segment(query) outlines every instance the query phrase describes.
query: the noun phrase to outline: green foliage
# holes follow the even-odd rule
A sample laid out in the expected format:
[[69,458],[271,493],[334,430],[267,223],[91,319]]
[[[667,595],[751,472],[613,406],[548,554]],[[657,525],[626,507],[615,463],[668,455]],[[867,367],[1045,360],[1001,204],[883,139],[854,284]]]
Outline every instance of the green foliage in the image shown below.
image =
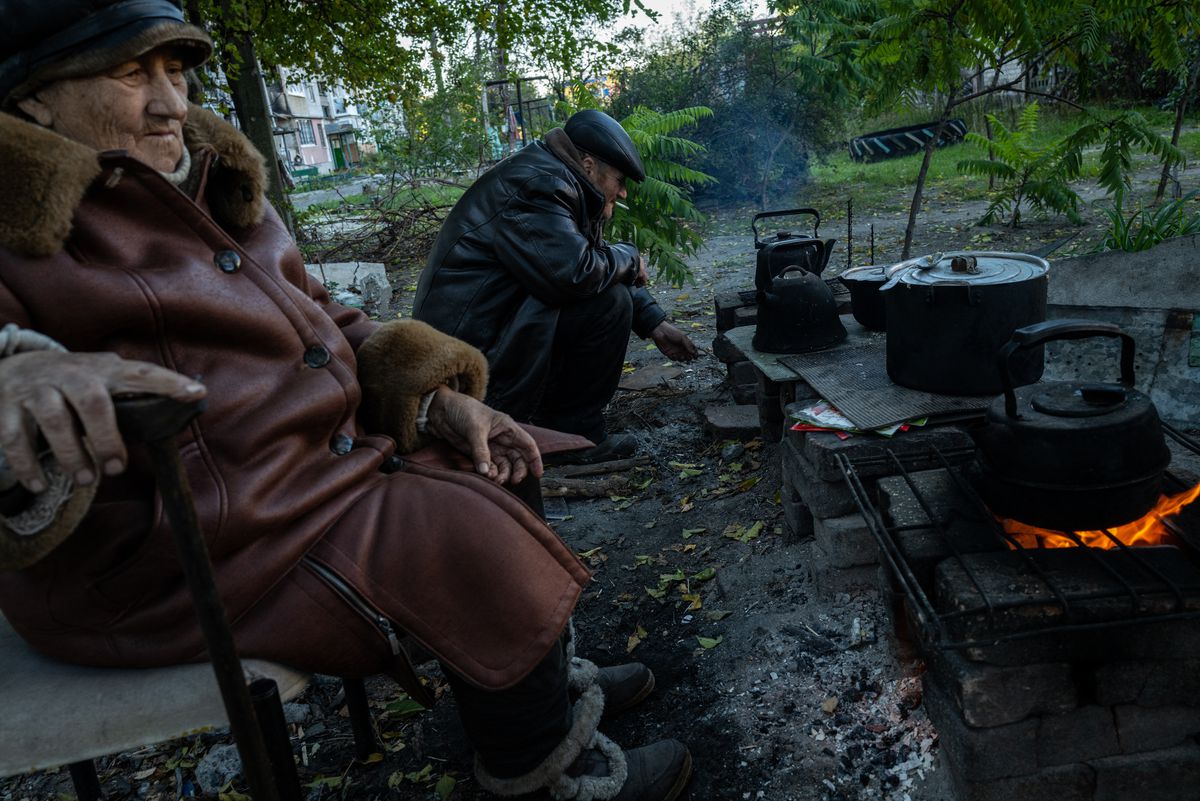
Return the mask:
[[1200,209],[1196,208],[1197,191],[1169,202],[1156,209],[1138,209],[1126,217],[1119,199],[1111,206],[1100,208],[1109,222],[1109,227],[1101,246],[1100,250],[1119,250],[1130,252],[1146,250],[1170,238],[1200,233]]
[[618,208],[611,224],[610,239],[633,242],[660,277],[679,287],[692,274],[682,257],[696,253],[703,241],[698,230],[706,220],[690,201],[690,188],[714,182],[711,176],[685,166],[677,161],[703,152],[703,146],[675,134],[682,128],[692,126],[713,113],[705,107],[693,107],[662,113],[640,107],[621,122],[639,150],[648,175],[643,182],[629,182],[625,208]]
[[1120,204],[1129,187],[1135,149],[1151,154],[1168,168],[1185,162],[1184,153],[1156,132],[1143,115],[1135,111],[1126,111],[1108,117],[1099,113],[1089,113],[1077,129],[1064,139],[1064,146],[1070,158],[1068,168],[1075,168],[1082,160],[1084,150],[1098,146],[1100,150],[1098,183]]
[[1083,222],[1078,213],[1079,197],[1070,187],[1069,182],[1078,177],[1081,166],[1077,151],[1069,151],[1060,142],[1041,147],[1035,143],[1038,121],[1038,103],[1032,103],[1025,107],[1015,128],[1010,131],[995,115],[989,115],[993,132],[992,141],[972,131],[967,134],[967,141],[991,152],[992,158],[963,159],[957,165],[959,170],[968,174],[997,179],[1002,187],[995,193],[980,223],[990,224],[1007,215],[1009,227],[1019,226],[1022,204],[1042,212],[1051,211],[1065,215],[1076,224]]

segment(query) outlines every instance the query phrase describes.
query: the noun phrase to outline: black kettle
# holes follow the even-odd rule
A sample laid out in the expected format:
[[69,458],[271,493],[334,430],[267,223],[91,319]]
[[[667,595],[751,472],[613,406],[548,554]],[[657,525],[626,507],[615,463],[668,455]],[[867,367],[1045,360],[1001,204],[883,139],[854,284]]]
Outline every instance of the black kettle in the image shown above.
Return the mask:
[[848,333],[839,319],[836,301],[830,288],[822,279],[798,265],[789,265],[773,278],[769,291],[760,289],[757,293],[757,325],[752,344],[757,351],[771,353],[805,353],[825,349],[845,339]]
[[[986,424],[974,433],[980,465],[979,492],[994,514],[1044,528],[1066,531],[1099,530],[1131,522],[1145,515],[1159,499],[1163,474],[1171,459],[1156,409],[1149,397],[1134,388],[1134,339],[1115,324],[1079,319],[1059,319],[1018,328],[998,356],[1004,394],[989,407]],[[1010,364],[1013,354],[1054,340],[1112,337],[1121,339],[1120,383],[1042,382],[1014,388]]]

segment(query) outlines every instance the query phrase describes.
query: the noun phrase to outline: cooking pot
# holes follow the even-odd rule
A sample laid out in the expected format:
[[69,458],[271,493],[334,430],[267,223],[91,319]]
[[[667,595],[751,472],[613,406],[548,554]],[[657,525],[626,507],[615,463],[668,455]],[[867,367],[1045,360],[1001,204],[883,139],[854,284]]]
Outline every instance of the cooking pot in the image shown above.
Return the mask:
[[[1065,531],[1098,530],[1130,522],[1144,516],[1160,498],[1162,475],[1171,460],[1157,412],[1149,398],[1134,388],[1134,340],[1114,324],[1086,320],[1062,319],[1020,328],[998,356],[1003,393],[989,408],[985,425],[974,433],[981,470],[979,492],[993,513],[1039,527]],[[1043,382],[1015,388],[1011,366],[1016,356],[1051,341],[1111,336],[1121,340],[1120,383]]]
[[[886,268],[888,280],[881,289],[884,296],[887,329],[886,356],[887,371],[893,382],[913,389],[951,395],[996,395],[1002,388],[994,364],[995,355],[1018,328],[1045,320],[1049,265],[1044,259],[1026,254],[998,252],[957,252],[924,256]],[[1035,382],[1042,376],[1044,363],[1042,347],[1025,349],[1014,355],[1010,370],[1017,385]]]
[[805,353],[824,349],[846,338],[847,333],[838,316],[837,305],[830,287],[821,279],[796,264],[783,269],[773,280],[769,291],[759,291],[756,329],[751,343],[756,350],[769,353]]
[[883,266],[862,266],[843,271],[839,278],[850,292],[852,313],[856,321],[870,330],[879,331],[886,331],[886,320],[885,297],[880,290],[887,280]]

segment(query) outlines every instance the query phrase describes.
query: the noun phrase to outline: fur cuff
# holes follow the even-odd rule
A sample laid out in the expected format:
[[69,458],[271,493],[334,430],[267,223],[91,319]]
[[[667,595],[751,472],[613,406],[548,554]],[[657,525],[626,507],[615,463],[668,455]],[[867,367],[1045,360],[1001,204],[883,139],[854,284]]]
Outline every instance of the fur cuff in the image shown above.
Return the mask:
[[363,399],[359,414],[360,420],[369,432],[386,434],[395,438],[400,453],[411,452],[429,443],[429,439],[418,435],[416,423],[422,396],[444,383],[477,399],[485,397],[488,364],[482,353],[465,342],[449,336],[420,321],[408,320],[387,323],[381,326],[364,341],[357,351],[358,375],[363,391]]
[[0,571],[19,570],[33,565],[61,544],[76,528],[88,511],[96,493],[96,485],[83,487],[75,485],[74,481],[60,469],[52,457],[46,457],[41,465],[49,484],[46,490],[35,496],[30,506],[18,514],[7,517],[0,516]]
[[576,634],[572,616],[568,623],[566,642],[566,657],[568,661],[568,685],[571,692],[581,693],[596,682],[599,674],[599,667],[592,661],[576,656],[576,647],[575,642]]
[[[574,720],[571,729],[563,740],[537,768],[521,776],[509,779],[499,779],[488,773],[477,757],[474,771],[481,787],[497,796],[510,797],[532,793],[546,788],[556,801],[602,801],[613,798],[619,793],[627,778],[627,765],[625,756],[620,747],[596,730],[603,712],[604,698],[600,688],[594,684],[587,689],[573,708]],[[584,775],[574,778],[565,772],[585,749],[596,748],[607,758],[609,775],[600,777]]]

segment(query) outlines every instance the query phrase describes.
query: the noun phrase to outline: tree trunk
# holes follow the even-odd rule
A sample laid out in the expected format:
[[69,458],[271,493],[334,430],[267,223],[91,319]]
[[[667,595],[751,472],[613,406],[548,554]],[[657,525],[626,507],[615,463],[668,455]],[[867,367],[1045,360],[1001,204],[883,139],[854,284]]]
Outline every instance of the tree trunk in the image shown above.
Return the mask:
[[265,85],[250,31],[244,28],[237,30],[227,21],[237,19],[228,2],[222,2],[223,19],[221,40],[234,45],[237,55],[237,63],[231,63],[226,51],[221,50],[221,65],[225,72],[240,128],[265,159],[269,183],[268,198],[294,236],[294,219],[291,205],[284,191],[278,156],[274,143],[272,119],[265,92]]
[[921,167],[918,175],[906,228],[901,260],[909,259],[916,223],[916,219],[921,206],[924,186],[936,143],[941,136],[946,122],[949,117],[953,95],[948,100],[934,131],[933,137],[927,142]]
[[776,155],[781,146],[785,143],[790,136],[792,129],[791,125],[789,128],[781,134],[777,142],[771,149],[766,160],[766,164],[762,168],[761,194],[761,210],[767,210],[768,193],[770,172]]
[[[1177,146],[1179,141],[1182,127],[1189,99],[1196,89],[1198,78],[1200,78],[1200,57],[1197,57],[1192,69],[1186,89],[1177,103],[1173,132],[1171,142],[1172,146]],[[1164,163],[1153,203],[1156,207],[1162,201],[1169,176],[1169,169],[1168,164]]]

